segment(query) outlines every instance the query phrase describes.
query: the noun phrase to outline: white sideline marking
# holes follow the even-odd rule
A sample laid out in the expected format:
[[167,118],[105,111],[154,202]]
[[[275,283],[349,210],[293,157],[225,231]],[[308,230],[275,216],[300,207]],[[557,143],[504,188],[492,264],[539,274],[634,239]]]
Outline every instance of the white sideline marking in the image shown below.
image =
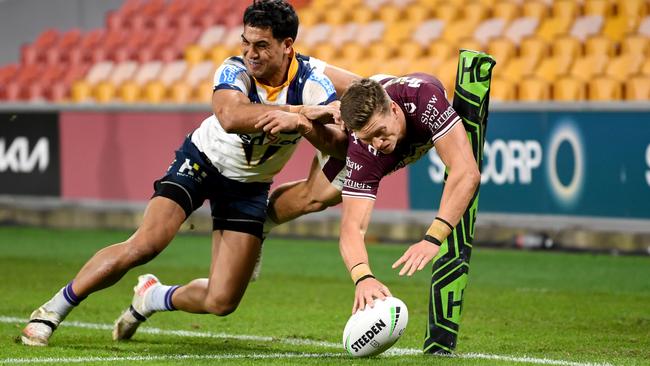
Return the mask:
[[[129,361],[171,360],[194,359],[198,360],[205,359],[236,359],[304,358],[329,357],[340,357],[348,355],[342,352],[340,353],[288,353],[252,354],[197,355],[142,356],[106,357],[64,358],[18,358],[0,359],[0,364],[7,363],[50,363],[69,362],[73,363],[92,362]],[[301,345],[340,349],[342,345],[337,343],[296,338],[277,338],[268,336],[246,335],[178,330],[167,330],[159,328],[152,328],[144,327],[138,329],[138,333],[169,335],[188,337],[224,339],[231,339],[261,342],[273,342],[291,345]],[[456,354],[437,357],[446,357],[466,359],[476,359],[515,362],[545,365],[574,366],[612,366],[608,363],[579,362],[522,356],[497,355],[477,353],[456,353]],[[71,321],[65,321],[61,326],[100,330],[112,330],[114,325]],[[423,351],[412,348],[391,348],[382,355],[387,356],[421,355]],[[27,323],[29,319],[14,317],[0,316],[0,323]]]
[[41,363],[77,363],[100,362],[125,361],[150,361],[173,360],[213,360],[236,359],[281,359],[304,358],[339,357],[345,355],[341,353],[309,353],[305,354],[295,353],[282,353],[260,354],[252,353],[254,354],[233,354],[211,355],[189,355],[145,356],[100,357],[85,357],[63,358],[26,358],[0,359],[0,363],[24,364]]

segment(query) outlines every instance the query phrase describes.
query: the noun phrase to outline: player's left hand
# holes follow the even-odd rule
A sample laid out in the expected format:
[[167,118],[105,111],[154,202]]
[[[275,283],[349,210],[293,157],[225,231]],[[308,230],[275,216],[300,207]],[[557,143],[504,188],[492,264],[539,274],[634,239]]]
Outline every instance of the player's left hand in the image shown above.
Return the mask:
[[329,104],[325,105],[305,105],[300,108],[300,113],[310,120],[319,122],[320,124],[335,123],[340,120],[340,101],[334,101]]
[[423,240],[410,246],[406,251],[392,266],[393,270],[403,264],[404,264],[399,273],[400,277],[406,274],[410,277],[417,270],[422,270],[438,253],[440,247],[426,240]]
[[274,110],[265,113],[259,117],[258,121],[255,125],[255,128],[261,129],[265,132],[274,135],[283,132],[293,132],[297,131],[303,134],[311,130],[311,122],[304,116],[300,114],[287,112],[278,110]]

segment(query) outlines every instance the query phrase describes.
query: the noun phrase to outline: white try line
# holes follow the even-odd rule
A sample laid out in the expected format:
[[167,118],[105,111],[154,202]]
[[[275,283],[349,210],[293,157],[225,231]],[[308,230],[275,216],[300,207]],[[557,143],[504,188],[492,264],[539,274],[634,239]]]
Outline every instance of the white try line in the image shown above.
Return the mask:
[[183,355],[139,356],[107,357],[83,357],[61,358],[24,358],[0,359],[0,363],[14,364],[61,363],[79,363],[102,362],[127,361],[153,361],[214,360],[239,359],[284,359],[309,358],[342,357],[343,353],[280,353],[260,354],[254,353],[252,354],[232,354],[210,355]]
[[[101,357],[69,358],[16,358],[0,359],[0,364],[41,363],[55,363],[68,362],[73,363],[123,361],[177,360],[186,359],[233,359],[240,358],[244,359],[271,358],[306,358],[329,357],[340,357],[348,355],[342,351],[342,345],[338,343],[297,338],[278,338],[267,336],[247,335],[179,330],[169,330],[158,328],[143,327],[138,329],[139,333],[218,339],[230,339],[260,342],[271,342],[291,345],[314,346],[341,350],[341,353],[283,353],[261,354],[233,354],[211,355],[184,355],[150,356]],[[522,356],[495,355],[476,353],[458,353],[444,357],[526,363],[542,365],[577,366],[612,366],[608,363],[579,362]],[[113,330],[113,324],[104,324],[73,321],[66,321],[60,326],[100,330]],[[395,347],[388,350],[383,356],[419,355],[423,353],[420,349]],[[0,316],[0,323],[16,323],[23,324],[27,323],[28,319],[14,317]]]

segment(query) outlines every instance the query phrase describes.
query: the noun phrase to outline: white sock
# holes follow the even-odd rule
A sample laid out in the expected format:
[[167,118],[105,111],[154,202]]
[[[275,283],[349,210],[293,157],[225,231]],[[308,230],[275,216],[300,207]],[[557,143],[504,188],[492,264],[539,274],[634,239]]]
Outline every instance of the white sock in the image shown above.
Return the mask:
[[148,310],[157,311],[171,311],[176,310],[172,303],[171,299],[173,294],[180,286],[175,286],[159,285],[161,286],[156,286],[150,290],[150,293],[148,294],[147,305]]
[[74,307],[80,303],[84,298],[78,298],[72,290],[72,282],[71,282],[59,291],[47,302],[43,306],[46,310],[50,312],[54,312],[58,314],[62,320],[67,316]]

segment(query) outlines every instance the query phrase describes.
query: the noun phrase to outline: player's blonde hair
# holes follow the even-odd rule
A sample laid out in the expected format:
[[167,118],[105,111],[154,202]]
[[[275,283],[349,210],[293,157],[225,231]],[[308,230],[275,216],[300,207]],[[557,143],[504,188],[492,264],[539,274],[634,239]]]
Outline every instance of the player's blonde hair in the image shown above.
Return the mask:
[[372,116],[376,113],[384,114],[390,110],[390,99],[381,85],[372,79],[366,78],[353,82],[342,96],[340,100],[340,104],[341,118],[347,128],[353,131],[359,131],[366,125]]

